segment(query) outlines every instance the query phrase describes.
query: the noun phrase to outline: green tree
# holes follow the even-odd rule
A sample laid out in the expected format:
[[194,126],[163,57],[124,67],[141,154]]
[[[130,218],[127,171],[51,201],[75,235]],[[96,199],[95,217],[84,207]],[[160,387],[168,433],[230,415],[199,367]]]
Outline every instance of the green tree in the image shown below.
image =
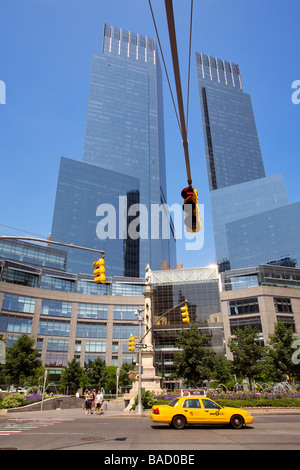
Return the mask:
[[101,387],[104,387],[107,375],[105,363],[100,357],[99,357],[94,360],[94,361],[89,363],[88,369],[87,372],[88,382],[88,386],[93,389],[100,390]]
[[112,365],[106,367],[106,379],[104,388],[106,393],[109,393],[110,390],[112,394],[116,392],[116,375],[117,367]]
[[266,348],[266,366],[272,374],[274,380],[283,381],[281,380],[286,380],[287,376],[292,377],[297,377],[299,374],[299,365],[293,364],[292,357],[294,350],[291,345],[295,340],[294,333],[292,327],[285,327],[284,322],[279,321],[275,324],[274,333],[269,335],[270,340]]
[[215,355],[213,359],[213,369],[211,374],[211,378],[219,382],[220,383],[225,384],[229,382],[233,378],[232,373],[232,362],[230,361],[226,358],[220,355]]
[[183,329],[178,336],[176,346],[182,350],[176,353],[175,352],[174,364],[177,376],[183,378],[187,383],[193,387],[197,387],[198,385],[202,384],[204,379],[209,379],[212,371],[214,360],[213,361],[214,353],[207,348],[210,341],[209,337],[199,335],[197,325],[191,323],[189,329]]
[[257,344],[256,339],[258,332],[258,328],[252,328],[247,326],[243,329],[238,329],[234,331],[235,338],[228,341],[228,345],[233,355],[233,368],[236,374],[242,377],[248,377],[250,388],[254,377],[259,374],[262,369],[262,360],[264,353],[264,347]]
[[38,361],[38,350],[34,346],[34,339],[23,333],[12,346],[7,349],[6,357],[5,372],[9,382],[17,386],[24,384],[33,377],[37,375],[37,368],[39,373],[43,370],[40,359]]
[[68,366],[63,371],[61,375],[60,382],[60,389],[67,389],[71,394],[75,394],[79,388],[86,385],[86,375],[84,369],[80,365],[75,358],[70,362],[68,362]]
[[127,387],[131,386],[132,382],[132,381],[129,377],[129,373],[133,370],[134,366],[131,362],[131,364],[127,363],[123,363],[121,370],[120,368],[119,383],[119,387]]

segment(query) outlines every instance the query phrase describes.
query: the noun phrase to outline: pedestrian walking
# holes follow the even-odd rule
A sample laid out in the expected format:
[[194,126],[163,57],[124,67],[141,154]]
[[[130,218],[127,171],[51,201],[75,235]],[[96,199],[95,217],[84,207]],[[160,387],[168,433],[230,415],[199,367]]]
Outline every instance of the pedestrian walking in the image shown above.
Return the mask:
[[92,404],[93,399],[93,395],[90,390],[88,390],[85,396],[86,408],[86,414],[91,414]]
[[102,406],[103,398],[103,394],[101,394],[100,390],[99,390],[96,396],[96,413],[97,415],[101,415]]

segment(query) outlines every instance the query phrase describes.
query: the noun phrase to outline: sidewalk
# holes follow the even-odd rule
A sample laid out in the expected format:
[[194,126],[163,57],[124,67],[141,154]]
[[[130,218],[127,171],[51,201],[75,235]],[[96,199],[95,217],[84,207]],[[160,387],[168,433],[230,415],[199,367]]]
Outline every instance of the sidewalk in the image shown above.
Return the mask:
[[8,418],[25,419],[53,418],[64,419],[84,418],[85,417],[90,418],[94,417],[98,419],[102,417],[120,417],[124,418],[139,417],[149,417],[150,410],[146,410],[142,413],[137,413],[134,411],[124,412],[124,403],[119,402],[117,407],[116,402],[108,402],[104,402],[103,410],[100,416],[95,414],[90,415],[86,415],[85,409],[81,407],[73,408],[64,408],[64,407],[56,409],[38,409],[27,411],[18,411],[18,409],[14,409],[14,411],[6,410],[0,410],[0,421],[2,417]]
[[[61,408],[49,410],[43,409],[42,411],[38,409],[30,411],[18,411],[16,408],[13,412],[8,410],[0,410],[0,421],[2,417],[8,418],[31,419],[40,419],[44,418],[61,419],[89,418],[101,419],[101,417],[110,418],[133,418],[144,417],[149,418],[150,412],[152,410],[144,410],[141,414],[134,411],[124,412],[124,403],[119,402],[117,407],[116,401],[112,402],[106,401],[108,402],[104,402],[103,410],[100,416],[95,414],[89,415],[85,415],[85,409],[81,407],[75,408]],[[252,416],[279,415],[288,415],[295,414],[300,415],[300,408],[246,408],[251,412]]]

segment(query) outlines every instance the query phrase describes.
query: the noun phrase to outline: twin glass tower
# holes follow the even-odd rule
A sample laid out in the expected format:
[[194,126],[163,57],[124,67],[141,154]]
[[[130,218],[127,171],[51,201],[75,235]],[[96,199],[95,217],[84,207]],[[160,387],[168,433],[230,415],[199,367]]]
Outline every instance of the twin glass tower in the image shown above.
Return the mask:
[[300,221],[300,203],[289,204],[284,181],[282,175],[266,176],[256,127],[250,95],[244,93],[239,65],[202,54],[196,52],[196,64],[205,148],[216,256],[220,271],[250,267],[268,263],[300,267],[300,243],[299,239]]
[[[176,267],[176,256],[174,230],[170,219],[170,238],[157,237],[152,240],[150,226],[151,208],[153,204],[167,204],[163,104],[161,70],[154,40],[140,35],[109,26],[105,23],[102,52],[93,55],[83,155],[83,162],[62,158],[58,182],[52,229],[52,239],[106,251],[106,271],[108,275],[144,277],[147,263],[154,269],[161,269],[162,264],[168,267]],[[93,255],[69,249],[67,271],[91,273]],[[132,234],[129,230],[133,225],[136,229]],[[147,230],[142,227],[143,222]]]
[[[144,277],[147,264],[155,271],[165,267],[176,268],[176,253],[174,229],[171,218],[169,222],[169,238],[162,237],[161,220],[153,221],[160,225],[159,236],[151,239],[150,218],[152,204],[167,207],[162,81],[161,69],[154,39],[113,27],[104,24],[102,52],[93,56],[84,145],[82,162],[62,157],[58,181],[52,228],[52,239],[106,251],[106,274],[113,276]],[[244,92],[239,65],[196,52],[196,65],[208,176],[216,256],[220,271],[249,267],[270,263],[300,267],[300,203],[289,204],[282,175],[266,176],[250,96]],[[92,273],[92,266],[95,256],[87,252],[68,249],[67,271],[75,273]],[[136,217],[142,214],[141,207],[148,217],[146,234],[142,226],[145,221]],[[140,236],[132,236],[131,227],[140,232]]]

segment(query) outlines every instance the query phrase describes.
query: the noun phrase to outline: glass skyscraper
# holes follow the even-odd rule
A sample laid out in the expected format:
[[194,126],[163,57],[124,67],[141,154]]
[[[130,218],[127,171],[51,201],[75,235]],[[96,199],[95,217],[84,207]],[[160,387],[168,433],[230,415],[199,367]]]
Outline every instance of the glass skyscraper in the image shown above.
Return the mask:
[[[139,277],[139,240],[134,240],[123,235],[123,229],[127,229],[130,218],[126,219],[126,227],[119,221],[119,217],[115,218],[112,212],[111,219],[100,217],[99,207],[103,201],[108,202],[114,208],[119,208],[119,198],[121,197],[122,206],[125,211],[129,203],[139,203],[139,179],[94,166],[62,157],[60,166],[52,227],[52,232],[53,239],[79,246],[105,251],[105,258],[106,270],[109,276],[124,276]],[[80,273],[93,273],[93,261],[98,260],[97,253],[89,252],[73,248],[67,248],[68,253],[67,262],[67,271],[75,274]],[[104,210],[110,207],[104,205],[102,215],[104,215]],[[107,234],[107,238],[103,237]]]
[[[300,212],[297,204],[292,209],[289,205],[284,181],[282,175],[266,176],[250,97],[248,94],[244,93],[240,71],[238,65],[202,54],[196,53],[196,64],[209,186],[216,255],[216,260],[221,270],[242,268],[254,265],[281,261],[290,258],[300,265],[300,245],[295,239],[294,228],[300,232]],[[291,222],[294,227],[290,230]]]
[[[126,248],[122,240],[118,245],[123,246],[125,260],[129,257],[138,260],[137,276],[144,276],[146,264],[150,264],[152,269],[161,269],[162,264],[172,267],[176,267],[176,256],[173,224],[170,220],[170,238],[163,238],[161,217],[168,216],[165,205],[156,219],[150,217],[152,205],[161,205],[167,203],[166,186],[163,104],[161,71],[154,40],[140,35],[109,26],[105,24],[104,29],[102,52],[93,55],[83,155],[82,171],[97,175],[97,180],[89,185],[85,180],[81,203],[86,199],[86,190],[90,192],[89,200],[92,204],[92,195],[94,187],[94,201],[89,218],[87,214],[90,210],[82,210],[78,224],[68,228],[64,215],[67,205],[59,201],[61,194],[57,194],[53,221],[52,234],[53,240],[72,239],[73,243],[79,244],[79,233],[81,245],[92,247],[91,242],[96,236],[95,228],[97,224],[94,205],[106,204],[114,204],[117,220],[123,216],[119,213],[118,197],[124,197],[124,187],[127,196],[127,213],[139,217],[139,238],[127,240]],[[126,275],[124,256],[115,256],[111,274]],[[88,254],[82,252],[81,272],[90,272],[90,263]],[[61,188],[66,184],[70,188],[73,184],[68,175],[61,170],[59,183]],[[77,260],[69,254],[68,259],[68,270],[75,273],[78,268]],[[159,236],[151,238],[151,223],[159,225]],[[106,239],[105,246],[116,246],[116,240]],[[101,198],[96,188],[97,184],[105,186],[106,190],[101,192]],[[70,192],[68,205],[76,209],[74,201]],[[80,179],[79,174],[76,185],[80,195]],[[132,193],[127,183],[132,179]],[[109,186],[114,188],[112,198]],[[122,177],[126,182],[123,189]],[[84,165],[91,167],[84,170]],[[79,224],[83,225],[77,232]],[[70,172],[73,165],[69,164]],[[98,240],[100,246],[102,240]]]

